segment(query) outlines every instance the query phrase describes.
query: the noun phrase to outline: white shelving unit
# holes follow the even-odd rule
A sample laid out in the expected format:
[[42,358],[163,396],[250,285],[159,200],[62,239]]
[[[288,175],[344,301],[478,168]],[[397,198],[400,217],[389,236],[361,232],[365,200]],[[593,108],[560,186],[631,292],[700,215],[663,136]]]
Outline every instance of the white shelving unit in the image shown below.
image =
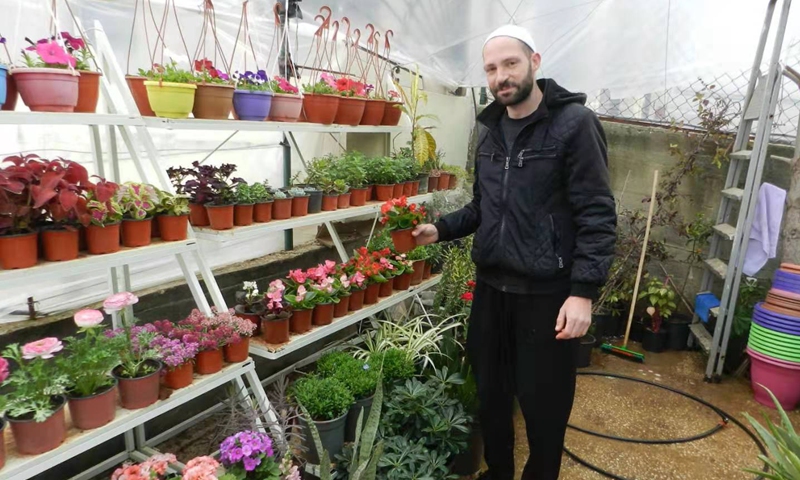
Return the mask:
[[199,130],[232,131],[288,132],[335,133],[380,133],[389,134],[402,132],[405,127],[397,126],[366,126],[328,125],[300,122],[276,122],[266,121],[262,122],[235,120],[181,119],[171,119],[152,117],[144,117],[144,121],[147,127],[171,130]]

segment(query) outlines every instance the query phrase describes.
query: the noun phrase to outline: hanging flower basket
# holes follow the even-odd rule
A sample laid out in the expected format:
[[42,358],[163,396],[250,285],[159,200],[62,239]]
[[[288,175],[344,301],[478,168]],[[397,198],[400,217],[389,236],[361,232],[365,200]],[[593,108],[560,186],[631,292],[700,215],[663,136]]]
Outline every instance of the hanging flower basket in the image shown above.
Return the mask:
[[195,96],[195,103],[192,111],[194,118],[205,119],[225,120],[229,119],[233,106],[234,88],[232,85],[214,84],[198,84]]
[[385,111],[385,101],[381,99],[367,99],[366,101],[364,113],[360,121],[360,125],[376,126],[381,124]]
[[271,109],[272,93],[267,91],[254,91],[237,89],[234,93],[233,100],[234,109],[240,120],[255,121],[264,121],[269,115]]
[[155,114],[150,106],[147,90],[144,83],[148,80],[145,76],[126,75],[126,81],[130,90],[139,112],[142,116],[154,117]]
[[380,125],[389,126],[394,126],[398,125],[402,112],[399,107],[403,102],[395,102],[389,101],[385,103],[384,114]]
[[334,122],[335,124],[356,126],[360,124],[362,118],[366,107],[366,101],[364,98],[352,97],[341,97]]
[[150,80],[143,82],[146,88],[150,106],[157,116],[164,118],[183,119],[187,118],[194,108],[195,95],[197,88],[196,84],[169,82]]
[[40,112],[74,112],[78,101],[79,87],[79,73],[73,70],[50,68],[21,68],[12,70],[21,99],[31,111]]
[[316,123],[329,125],[334,123],[340,103],[341,97],[337,95],[317,94],[306,93],[303,98],[303,109],[307,121],[311,123]]
[[281,94],[275,93],[272,98],[272,102],[268,120],[282,122],[297,122],[301,113],[303,105],[303,98],[298,95]]

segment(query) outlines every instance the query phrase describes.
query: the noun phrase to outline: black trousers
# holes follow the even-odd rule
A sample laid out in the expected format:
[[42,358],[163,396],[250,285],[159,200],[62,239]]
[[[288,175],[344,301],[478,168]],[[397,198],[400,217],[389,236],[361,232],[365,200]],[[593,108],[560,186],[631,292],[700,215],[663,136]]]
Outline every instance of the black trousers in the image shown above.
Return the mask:
[[567,291],[555,294],[539,295],[522,295],[501,292],[479,280],[474,293],[467,338],[467,352],[476,380],[480,405],[479,416],[485,448],[485,456],[490,480],[514,480],[514,448],[513,401],[516,396],[525,420],[527,437],[530,453],[522,475],[522,480],[556,480],[559,475],[566,426],[571,412],[575,392],[577,340],[555,340],[555,326],[559,310],[569,295]]

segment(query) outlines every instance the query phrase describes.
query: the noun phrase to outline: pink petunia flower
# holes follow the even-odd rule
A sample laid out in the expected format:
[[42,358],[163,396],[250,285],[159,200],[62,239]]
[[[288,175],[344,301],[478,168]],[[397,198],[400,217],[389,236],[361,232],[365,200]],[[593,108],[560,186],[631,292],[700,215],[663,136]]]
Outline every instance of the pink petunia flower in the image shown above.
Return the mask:
[[102,322],[104,318],[102,313],[98,310],[90,309],[84,309],[77,312],[74,316],[74,320],[77,326],[81,328],[89,328],[94,327],[98,325]]
[[37,341],[28,343],[22,347],[23,358],[28,360],[40,357],[43,359],[48,359],[53,357],[55,353],[60,351],[64,348],[62,342],[56,338],[52,337],[48,337]]
[[54,41],[49,41],[49,42],[37,44],[36,49],[37,54],[38,54],[44,63],[48,64],[69,65],[74,68],[76,64],[76,59],[67,53],[59,44]]

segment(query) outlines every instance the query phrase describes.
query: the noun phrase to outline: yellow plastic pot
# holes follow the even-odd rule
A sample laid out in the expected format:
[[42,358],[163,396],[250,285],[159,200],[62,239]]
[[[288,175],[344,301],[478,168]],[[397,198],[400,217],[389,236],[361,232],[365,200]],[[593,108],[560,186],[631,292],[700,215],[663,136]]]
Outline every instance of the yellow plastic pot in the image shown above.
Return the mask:
[[148,98],[151,109],[154,111],[157,117],[170,118],[187,118],[192,111],[194,106],[195,94],[197,87],[195,84],[188,84],[167,82],[151,81],[145,81],[144,84],[147,90]]

